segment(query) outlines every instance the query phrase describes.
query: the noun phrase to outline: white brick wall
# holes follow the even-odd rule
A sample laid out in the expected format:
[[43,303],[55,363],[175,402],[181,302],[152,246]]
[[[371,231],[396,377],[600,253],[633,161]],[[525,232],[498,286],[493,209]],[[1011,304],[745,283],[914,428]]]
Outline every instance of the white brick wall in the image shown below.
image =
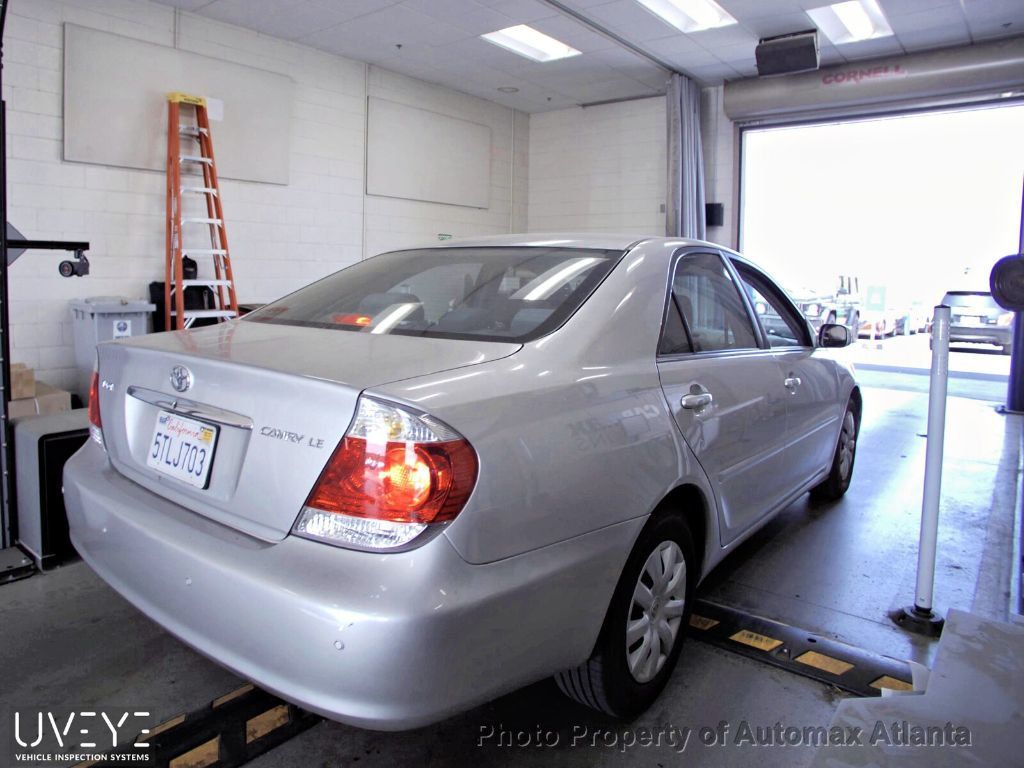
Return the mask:
[[735,198],[735,174],[738,168],[738,159],[735,143],[735,126],[723,111],[722,101],[723,89],[719,86],[702,90],[702,139],[705,162],[705,182],[707,202],[723,203],[724,207],[724,225],[720,227],[708,227],[707,240],[736,249],[737,209]]
[[[11,269],[12,360],[34,366],[40,379],[61,387],[74,386],[69,300],[92,295],[146,296],[148,282],[162,279],[164,267],[164,174],[62,162],[62,23],[66,21],[286,74],[296,81],[291,144],[291,183],[285,186],[221,180],[224,208],[240,297],[247,301],[267,301],[368,255],[448,232],[458,235],[490,234],[525,229],[528,117],[498,105],[328,54],[141,0],[31,0],[11,4],[4,44],[4,96],[7,101],[9,220],[30,238],[89,240],[92,271],[90,278],[62,279],[55,270],[62,254],[36,252],[25,255]],[[369,93],[492,125],[493,139],[491,207],[480,210],[364,196],[365,109],[368,83]],[[514,169],[511,156],[513,119],[516,126]]]
[[559,110],[530,116],[528,221],[529,231],[601,231],[661,235],[665,230],[666,152],[665,99],[659,97],[600,106]]

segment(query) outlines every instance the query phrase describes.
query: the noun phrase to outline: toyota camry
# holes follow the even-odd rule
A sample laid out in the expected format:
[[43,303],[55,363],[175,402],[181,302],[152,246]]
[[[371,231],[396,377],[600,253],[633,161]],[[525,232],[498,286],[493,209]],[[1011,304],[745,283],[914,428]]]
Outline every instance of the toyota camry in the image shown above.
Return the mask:
[[486,238],[385,253],[342,270],[236,321],[100,344],[89,405],[92,439],[65,465],[65,492],[72,539],[81,556],[113,588],[176,637],[229,669],[290,701],[339,721],[380,730],[424,725],[548,676],[572,699],[615,716],[632,717],[651,704],[669,679],[681,651],[696,585],[725,555],[803,493],[835,501],[850,485],[863,403],[852,371],[825,349],[850,343],[846,326],[825,324],[817,332],[766,272],[732,251],[700,241],[620,236],[542,236]]

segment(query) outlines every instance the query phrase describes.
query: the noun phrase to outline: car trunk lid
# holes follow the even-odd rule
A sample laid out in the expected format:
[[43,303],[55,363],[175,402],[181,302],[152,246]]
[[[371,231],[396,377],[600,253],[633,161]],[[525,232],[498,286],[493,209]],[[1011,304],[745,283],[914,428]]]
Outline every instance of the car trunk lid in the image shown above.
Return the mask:
[[[145,336],[99,346],[100,398],[104,438],[113,466],[126,477],[188,509],[271,542],[286,536],[313,484],[350,423],[359,394],[364,388],[491,361],[515,353],[517,344],[408,337],[278,325],[242,321],[191,331]],[[205,487],[196,487],[146,462],[161,450],[154,440],[158,420],[167,413],[215,430]],[[171,378],[182,384],[187,371],[188,387],[177,392]]]

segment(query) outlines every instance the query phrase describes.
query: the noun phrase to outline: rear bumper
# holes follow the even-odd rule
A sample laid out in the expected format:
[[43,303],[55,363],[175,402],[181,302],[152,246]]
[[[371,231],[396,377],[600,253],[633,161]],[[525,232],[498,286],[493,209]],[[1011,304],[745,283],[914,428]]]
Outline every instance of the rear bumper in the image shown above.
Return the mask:
[[462,560],[443,534],[414,551],[382,555],[344,550],[294,537],[269,545],[188,511],[125,479],[112,468],[104,452],[91,441],[65,465],[64,486],[72,540],[82,557],[109,585],[171,633],[232,671],[307,709],[353,725],[390,731],[428,724],[583,661],[592,649],[621,566],[644,520],[629,521],[526,554],[485,565],[471,565]]
[[1012,344],[1012,326],[1004,326],[984,327],[951,325],[950,330],[950,341],[961,343],[983,343],[1003,346]]

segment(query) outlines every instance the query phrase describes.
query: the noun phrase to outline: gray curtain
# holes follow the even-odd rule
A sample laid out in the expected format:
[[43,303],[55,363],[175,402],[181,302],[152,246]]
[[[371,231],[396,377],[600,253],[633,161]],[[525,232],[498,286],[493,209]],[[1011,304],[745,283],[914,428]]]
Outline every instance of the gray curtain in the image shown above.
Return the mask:
[[700,125],[700,87],[691,79],[678,74],[672,74],[667,95],[668,161],[668,191],[666,209],[666,236],[705,239],[705,193],[703,152]]

